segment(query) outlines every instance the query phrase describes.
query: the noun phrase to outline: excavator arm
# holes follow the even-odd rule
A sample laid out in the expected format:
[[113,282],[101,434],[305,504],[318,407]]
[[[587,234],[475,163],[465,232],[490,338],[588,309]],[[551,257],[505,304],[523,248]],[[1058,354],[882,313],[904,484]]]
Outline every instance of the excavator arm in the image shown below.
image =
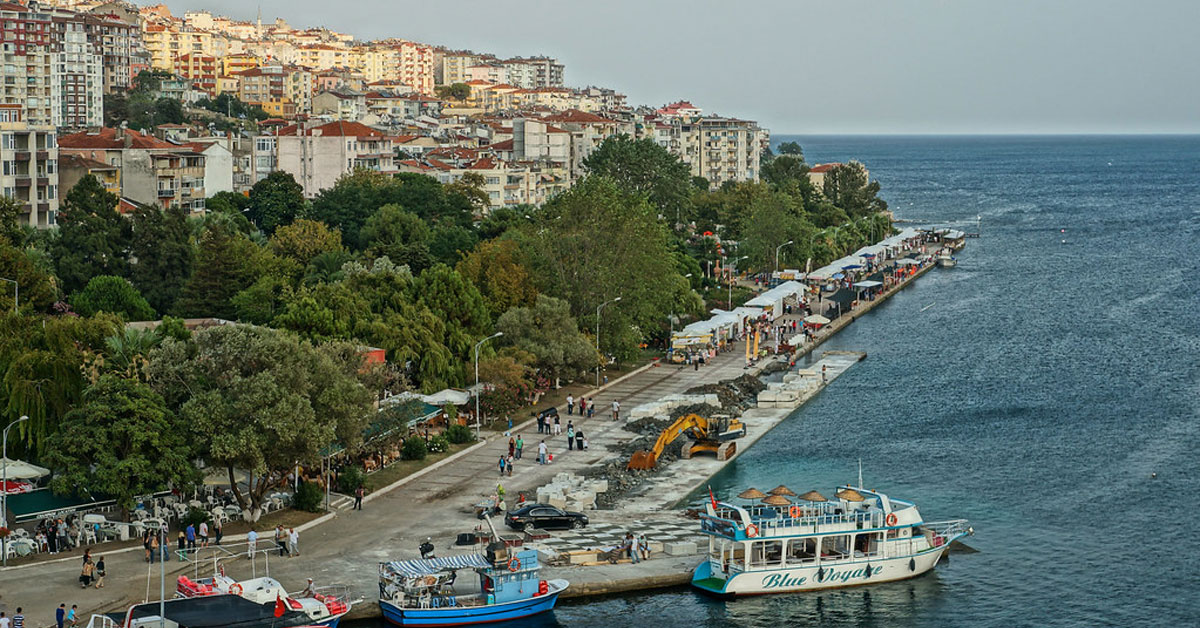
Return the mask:
[[678,418],[662,431],[652,449],[634,452],[626,468],[636,470],[646,470],[654,468],[665,448],[681,435],[690,431],[690,436],[697,441],[707,441],[713,438],[711,431],[715,425],[707,418],[692,413]]

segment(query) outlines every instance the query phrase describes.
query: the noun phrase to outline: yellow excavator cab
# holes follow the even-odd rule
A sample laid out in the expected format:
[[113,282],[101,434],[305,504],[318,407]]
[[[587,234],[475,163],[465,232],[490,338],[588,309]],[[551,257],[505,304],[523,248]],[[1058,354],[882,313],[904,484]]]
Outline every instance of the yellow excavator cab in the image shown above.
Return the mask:
[[664,450],[681,435],[686,435],[689,440],[681,449],[681,457],[688,458],[697,453],[716,453],[718,460],[726,460],[736,455],[736,444],[734,440],[745,435],[745,425],[737,418],[721,415],[708,418],[695,414],[689,414],[680,417],[662,431],[652,449],[634,452],[626,468],[633,470],[648,470],[655,467]]

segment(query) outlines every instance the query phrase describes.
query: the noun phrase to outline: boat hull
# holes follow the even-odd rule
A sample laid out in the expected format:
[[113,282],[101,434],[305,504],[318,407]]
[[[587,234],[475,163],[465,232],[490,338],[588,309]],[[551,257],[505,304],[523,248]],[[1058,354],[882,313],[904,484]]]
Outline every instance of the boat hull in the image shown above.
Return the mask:
[[711,572],[712,564],[706,561],[694,569],[692,585],[708,594],[725,597],[801,592],[884,583],[916,577],[931,570],[948,549],[947,545],[913,555],[882,559],[866,559],[809,566],[739,572],[728,578]]
[[457,626],[501,622],[524,618],[552,610],[560,593],[568,587],[566,580],[553,580],[548,582],[549,592],[543,595],[523,600],[475,607],[457,607],[420,609],[399,607],[387,601],[380,600],[380,607],[385,620],[394,625],[409,627],[424,627]]

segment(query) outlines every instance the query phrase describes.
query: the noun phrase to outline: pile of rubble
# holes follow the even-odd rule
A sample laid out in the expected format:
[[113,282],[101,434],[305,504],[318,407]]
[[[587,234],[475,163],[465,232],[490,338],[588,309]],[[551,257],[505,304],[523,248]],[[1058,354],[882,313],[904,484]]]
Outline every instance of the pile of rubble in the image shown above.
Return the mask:
[[606,479],[586,478],[578,476],[572,473],[564,472],[555,475],[553,481],[536,489],[536,502],[553,506],[562,509],[576,511],[588,510],[597,508],[598,498],[609,490],[609,483]]
[[685,391],[685,395],[716,395],[720,405],[726,413],[739,412],[747,408],[754,407],[756,396],[767,387],[761,380],[754,376],[747,374],[734,379],[726,380],[717,383],[698,386]]
[[699,404],[720,405],[720,401],[716,394],[673,394],[661,398],[655,401],[642,404],[632,409],[629,415],[629,420],[633,421],[650,417],[662,417],[671,414],[674,418],[681,415],[672,413],[677,407]]

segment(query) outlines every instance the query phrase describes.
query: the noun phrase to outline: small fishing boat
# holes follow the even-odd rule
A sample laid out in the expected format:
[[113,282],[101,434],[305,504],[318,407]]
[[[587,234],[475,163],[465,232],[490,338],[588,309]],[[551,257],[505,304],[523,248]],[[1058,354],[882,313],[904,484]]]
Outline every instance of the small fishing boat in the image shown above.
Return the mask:
[[848,486],[840,486],[831,500],[813,491],[792,500],[779,492],[763,499],[765,503],[746,506],[710,500],[700,517],[701,531],[709,537],[708,559],[693,570],[692,585],[702,591],[721,597],[807,591],[879,583],[916,577],[931,570],[955,540],[974,532],[965,519],[926,523],[913,503],[890,498],[881,492]]
[[276,579],[269,577],[259,577],[240,581],[225,575],[222,568],[212,578],[192,579],[185,575],[178,576],[176,593],[178,597],[191,598],[225,595],[239,596],[260,605],[269,606],[274,610],[277,604],[282,604],[287,610],[303,612],[312,623],[332,627],[336,626],[339,620],[350,611],[352,603],[350,599],[348,587],[342,586],[313,587],[310,580],[309,587],[300,593],[290,594]]
[[[379,567],[380,608],[384,617],[392,625],[412,627],[457,626],[505,621],[524,618],[553,609],[558,597],[570,584],[565,580],[541,580],[536,550],[511,551],[502,541],[490,545],[487,554],[474,554],[381,563]],[[477,577],[465,588],[461,582],[456,586],[458,571],[472,571]]]
[[956,258],[953,255],[953,251],[949,248],[944,248],[939,251],[936,257],[937,262],[940,267],[947,268],[956,266],[957,262]]

